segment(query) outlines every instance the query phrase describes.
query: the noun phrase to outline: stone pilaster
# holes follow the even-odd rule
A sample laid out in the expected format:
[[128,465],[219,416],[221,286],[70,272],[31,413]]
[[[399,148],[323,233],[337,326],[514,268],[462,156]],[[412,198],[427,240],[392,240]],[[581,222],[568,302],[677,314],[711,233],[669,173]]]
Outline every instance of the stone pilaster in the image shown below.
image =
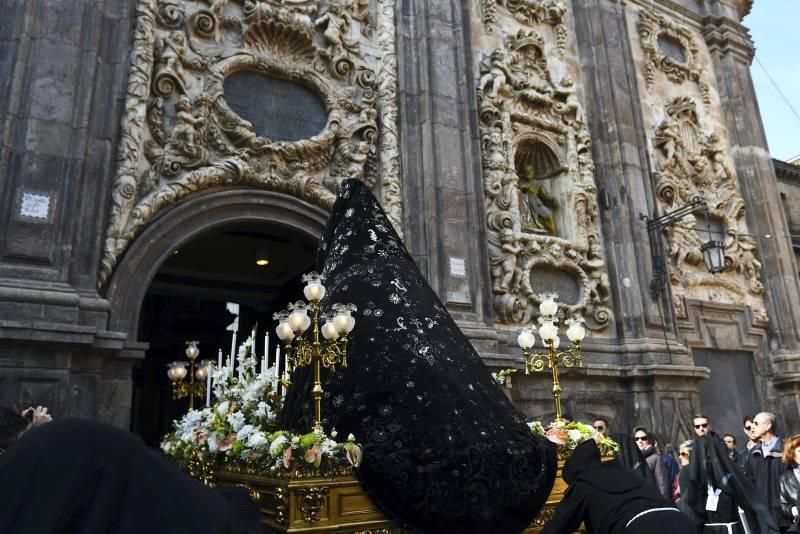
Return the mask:
[[400,2],[398,30],[400,120],[405,216],[405,242],[430,284],[479,349],[492,351],[494,345],[492,324],[491,288],[485,244],[476,103],[477,99],[471,82],[474,78],[469,57],[468,11],[463,2],[417,2],[407,0]]

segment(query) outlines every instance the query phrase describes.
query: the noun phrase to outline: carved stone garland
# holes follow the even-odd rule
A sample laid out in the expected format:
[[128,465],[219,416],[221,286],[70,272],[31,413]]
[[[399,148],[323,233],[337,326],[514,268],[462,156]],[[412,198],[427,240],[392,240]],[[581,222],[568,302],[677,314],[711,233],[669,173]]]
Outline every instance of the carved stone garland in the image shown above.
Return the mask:
[[[538,272],[549,269],[564,273],[576,283],[579,293],[576,301],[563,303],[567,312],[580,312],[587,318],[587,327],[597,330],[606,327],[613,317],[608,306],[610,289],[600,240],[590,136],[584,122],[583,109],[577,97],[573,81],[568,76],[554,84],[547,63],[543,39],[537,32],[520,30],[517,34],[506,39],[504,48],[495,50],[481,61],[478,91],[486,217],[495,309],[502,323],[529,322],[537,312],[541,297],[533,287]],[[518,174],[519,166],[536,169],[537,177],[568,181],[563,188],[565,203],[559,206],[573,231],[569,238],[554,234],[552,218],[538,229],[531,219],[533,213],[528,206],[531,196],[524,195],[520,183],[522,177],[527,187],[536,182]]]
[[747,233],[744,202],[739,192],[736,176],[725,152],[721,138],[715,133],[707,134],[701,129],[695,103],[690,97],[678,97],[665,104],[666,117],[656,129],[653,144],[656,151],[657,169],[654,174],[656,194],[664,213],[702,196],[707,203],[710,217],[724,228],[725,260],[728,271],[715,276],[706,271],[700,246],[709,239],[704,218],[690,216],[664,231],[668,246],[668,264],[678,315],[685,316],[681,295],[708,297],[696,293],[695,288],[715,289],[736,302],[750,304],[757,320],[767,320],[761,296],[764,290],[761,280],[761,264],[758,259],[755,240]]
[[516,20],[524,25],[531,26],[539,24],[553,25],[556,38],[556,47],[561,58],[566,48],[567,36],[567,26],[562,22],[567,10],[567,4],[562,0],[482,0],[481,4],[483,15],[484,26],[488,33],[492,33],[497,20],[496,9],[497,5],[505,7]]
[[[641,12],[637,27],[641,41],[641,45],[646,55],[645,72],[645,80],[649,91],[655,82],[655,72],[660,69],[670,81],[680,84],[688,80],[697,83],[705,105],[710,105],[710,88],[701,78],[703,68],[698,57],[699,51],[691,30],[651,10]],[[666,46],[672,46],[677,54],[667,54],[661,47]],[[680,54],[684,57],[675,57]]]
[[[179,0],[139,0],[137,16],[111,209],[98,285],[105,285],[122,253],[143,225],[161,210],[202,189],[228,185],[244,185],[288,193],[329,208],[339,184],[346,178],[359,178],[372,187],[376,184],[379,164],[377,122],[379,104],[389,138],[381,141],[383,196],[392,222],[400,229],[401,213],[396,125],[395,78],[394,43],[385,36],[392,35],[394,0],[379,0],[379,51],[371,44],[371,16],[368,0],[331,0],[325,3],[311,0],[262,0],[191,2]],[[327,122],[321,132],[308,139],[286,142],[259,137],[250,123],[236,114],[226,103],[223,84],[228,74],[246,70],[304,85],[320,97],[327,111]],[[372,67],[378,64],[385,79],[379,85]]]

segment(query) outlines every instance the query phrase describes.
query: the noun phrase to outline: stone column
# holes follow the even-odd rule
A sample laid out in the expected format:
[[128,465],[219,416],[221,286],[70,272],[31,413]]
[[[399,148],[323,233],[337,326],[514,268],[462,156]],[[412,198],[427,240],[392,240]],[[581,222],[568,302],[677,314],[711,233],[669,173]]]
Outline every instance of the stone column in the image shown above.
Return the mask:
[[[106,331],[108,304],[95,288],[108,191],[114,165],[114,155],[127,70],[131,23],[135,3],[128,0],[89,1],[5,1],[0,22],[0,80],[0,187],[0,345],[7,349],[0,353],[0,376],[17,395],[6,400],[11,404],[57,402],[51,409],[57,415],[95,416],[96,400],[73,401],[73,391],[93,391],[103,360],[122,347],[122,339]],[[54,384],[45,390],[25,385],[35,383],[37,375]],[[129,416],[124,405],[115,419],[120,423]],[[119,375],[130,382],[130,372]]]
[[469,52],[468,11],[463,2],[421,2],[401,0],[398,18],[398,47],[401,153],[406,245],[434,289],[467,334],[481,351],[496,352],[491,295],[482,194],[479,140],[474,79]]
[[775,411],[783,418],[784,428],[794,428],[800,425],[800,404],[797,393],[800,388],[800,310],[800,281],[786,221],[781,205],[775,172],[771,162],[750,73],[750,66],[754,52],[747,30],[739,24],[740,13],[721,12],[716,15],[706,17],[703,22],[703,34],[712,56],[717,85],[740,189],[747,208],[746,217],[748,226],[755,235],[762,264],[762,282],[765,288],[765,302],[769,316],[769,356],[775,399]]

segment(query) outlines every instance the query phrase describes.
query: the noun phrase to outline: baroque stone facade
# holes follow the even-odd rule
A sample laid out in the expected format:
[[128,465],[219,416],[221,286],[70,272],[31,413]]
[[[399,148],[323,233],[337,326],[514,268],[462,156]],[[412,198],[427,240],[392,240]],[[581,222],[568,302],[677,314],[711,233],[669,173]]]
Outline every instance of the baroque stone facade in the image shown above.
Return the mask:
[[[750,1],[472,0],[465,2],[415,2],[411,0],[118,0],[32,3],[14,0],[5,19],[2,100],[0,160],[0,404],[39,402],[58,406],[56,414],[89,415],[125,426],[130,415],[131,367],[146,354],[148,340],[138,338],[140,308],[155,273],[177,246],[226,223],[277,222],[313,239],[319,236],[339,182],[353,176],[375,190],[415,260],[490,367],[522,367],[515,339],[518,325],[536,321],[542,292],[558,291],[563,315],[582,314],[591,332],[584,345],[586,369],[565,373],[564,405],[575,418],[608,417],[617,432],[644,423],[673,443],[692,434],[687,422],[698,409],[709,413],[719,430],[737,430],[740,412],[774,408],[790,428],[800,428],[800,316],[797,268],[783,218],[775,214],[781,200],[749,80],[753,46],[741,22]],[[532,417],[549,417],[553,412],[547,378],[517,374],[510,395]],[[696,213],[665,229],[660,242],[650,244],[642,216],[661,216],[702,196],[710,219]],[[277,108],[256,108],[272,90],[307,103],[298,120],[281,122]],[[727,271],[715,276],[704,271],[700,246],[711,236],[724,242]],[[650,296],[652,244],[667,257],[668,289],[658,300]]]

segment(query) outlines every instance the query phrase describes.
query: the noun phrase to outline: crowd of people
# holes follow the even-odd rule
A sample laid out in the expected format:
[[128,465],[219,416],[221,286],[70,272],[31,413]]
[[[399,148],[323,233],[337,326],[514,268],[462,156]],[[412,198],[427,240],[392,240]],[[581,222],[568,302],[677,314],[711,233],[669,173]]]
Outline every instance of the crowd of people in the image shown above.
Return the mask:
[[[618,441],[622,446],[618,461],[609,463],[603,476],[607,489],[628,506],[634,502],[633,511],[643,515],[659,512],[648,519],[663,526],[672,524],[677,520],[669,514],[679,510],[698,532],[708,533],[747,534],[800,533],[800,519],[798,515],[798,498],[800,494],[800,433],[783,440],[779,434],[775,415],[769,411],[743,418],[743,428],[748,440],[741,448],[737,447],[736,437],[732,434],[718,435],[706,414],[696,414],[692,421],[695,437],[679,444],[677,461],[670,452],[661,449],[656,435],[643,426],[636,426],[630,435],[610,433],[609,422],[601,417],[593,424],[597,431]],[[608,526],[591,525],[591,503],[585,503],[584,514],[575,510],[576,493],[587,492],[570,487],[547,533],[565,532],[557,519],[585,520],[590,532],[661,532],[639,520],[643,530],[637,530],[636,524],[625,524],[621,531]],[[625,470],[638,472],[639,486],[622,474]],[[601,516],[608,522],[609,510],[597,501],[595,507],[605,512]],[[632,439],[635,445],[626,447]]]

